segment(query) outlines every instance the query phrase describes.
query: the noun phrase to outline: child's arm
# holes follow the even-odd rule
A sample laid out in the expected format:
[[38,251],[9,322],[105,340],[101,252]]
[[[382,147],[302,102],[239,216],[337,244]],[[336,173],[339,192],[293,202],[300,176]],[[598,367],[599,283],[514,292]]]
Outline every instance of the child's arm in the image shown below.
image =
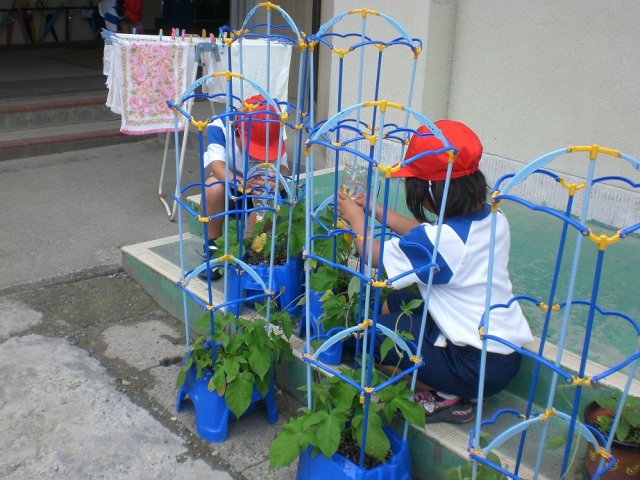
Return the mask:
[[[416,219],[414,219],[390,210],[387,210],[387,220],[386,222],[389,229],[400,235],[404,235],[420,224]],[[376,208],[376,220],[381,221],[382,216],[382,206],[378,204]]]
[[[415,219],[398,213],[388,209],[386,223],[388,228],[400,235],[404,235],[414,228],[419,225],[419,222]],[[366,194],[362,193],[355,197],[354,201],[364,209],[366,204]],[[376,202],[375,206],[376,210],[376,220],[381,221],[383,212],[383,208],[382,205]]]
[[[209,164],[212,176],[221,181],[225,181],[227,167],[225,162],[222,160],[214,160]],[[241,182],[241,179],[239,175],[234,176],[233,172],[229,168],[229,172],[228,176],[229,180],[233,182],[234,178]]]
[[337,196],[336,204],[339,216],[349,223],[351,228],[357,235],[354,241],[357,250],[361,257],[366,261],[368,258],[368,252],[372,247],[373,253],[372,267],[376,269],[378,265],[379,247],[379,242],[376,240],[366,242],[368,249],[366,253],[363,253],[363,239],[365,234],[364,230],[365,218],[365,214],[361,205],[356,201],[340,190]]

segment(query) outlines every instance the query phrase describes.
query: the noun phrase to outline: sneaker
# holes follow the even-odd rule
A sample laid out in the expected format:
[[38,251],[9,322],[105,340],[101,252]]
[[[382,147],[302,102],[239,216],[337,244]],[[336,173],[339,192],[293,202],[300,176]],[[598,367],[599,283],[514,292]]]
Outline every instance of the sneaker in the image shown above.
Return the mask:
[[[218,251],[218,247],[214,244],[210,244],[207,246],[209,247],[203,245],[203,253],[199,254],[202,258],[206,260],[206,251],[208,247],[209,252],[209,258],[211,259],[217,257]],[[211,270],[211,281],[216,281],[222,278],[222,268],[216,267]],[[198,273],[198,276],[201,280],[208,281],[208,275],[207,268]]]
[[[222,278],[223,274],[222,276],[221,268],[217,267],[216,267],[212,269],[211,270],[211,281],[216,281]],[[198,278],[206,282],[208,279],[207,269],[205,269],[198,273]]]
[[459,396],[452,399],[445,399],[441,397],[434,392],[428,391],[416,391],[413,396],[413,401],[421,405],[424,409],[426,414],[425,422],[426,424],[446,422],[446,423],[461,424],[468,423],[474,419],[476,410],[476,406],[470,402],[464,401]]

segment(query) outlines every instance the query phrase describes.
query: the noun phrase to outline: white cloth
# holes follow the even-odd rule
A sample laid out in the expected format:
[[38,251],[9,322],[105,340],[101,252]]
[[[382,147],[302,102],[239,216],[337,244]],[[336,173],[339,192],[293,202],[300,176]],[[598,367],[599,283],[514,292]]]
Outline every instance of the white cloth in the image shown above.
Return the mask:
[[[231,44],[231,72],[242,73],[244,77],[251,79],[263,88],[275,99],[281,101],[288,101],[288,87],[292,49],[292,45],[272,40],[268,43],[263,39],[241,39]],[[205,56],[205,68],[206,74],[228,70],[228,48],[224,46],[220,61],[216,61],[210,53]],[[232,84],[234,95],[246,99],[258,93],[249,82],[244,82],[234,78]],[[213,77],[206,82],[206,90],[209,94],[218,93],[226,93],[226,83],[223,77]],[[269,54],[269,88],[267,88],[267,50]],[[215,101],[224,102],[224,97],[220,97]],[[242,69],[240,62],[240,56],[242,56]]]
[[[434,275],[432,288],[428,306],[429,312],[444,336],[436,341],[436,346],[443,346],[447,340],[459,346],[469,345],[479,349],[483,347],[478,332],[478,326],[484,313],[488,270],[490,229],[491,225],[490,208],[488,204],[483,210],[465,217],[455,217],[445,220],[441,232],[437,262],[439,269]],[[421,293],[425,299],[429,271],[415,272],[394,281],[397,275],[423,267],[432,261],[419,246],[432,252],[438,226],[423,223],[400,238],[393,238],[385,242],[383,263],[393,287],[399,289],[417,283]],[[514,297],[508,271],[510,236],[508,222],[500,211],[497,215],[495,255],[492,283],[492,305],[505,304]],[[531,331],[518,303],[514,301],[509,308],[497,308],[491,311],[488,333],[506,340],[519,347],[533,341]],[[488,341],[488,351],[504,354],[513,353],[511,349],[495,341]]]
[[104,58],[103,62],[107,77],[106,84],[108,91],[106,106],[110,108],[112,112],[122,115],[122,100],[121,96],[122,74],[121,65],[118,59],[120,56],[120,44],[116,43],[108,45],[105,43]]
[[[107,83],[108,93],[106,105],[114,112],[121,115],[123,133],[134,135],[174,131],[174,114],[166,104],[166,100],[177,101],[192,80],[195,50],[194,43],[168,37],[160,38],[154,35],[117,34],[112,45],[105,44],[103,63],[103,71],[107,72]],[[184,128],[186,120],[183,116],[179,115],[180,130]]]

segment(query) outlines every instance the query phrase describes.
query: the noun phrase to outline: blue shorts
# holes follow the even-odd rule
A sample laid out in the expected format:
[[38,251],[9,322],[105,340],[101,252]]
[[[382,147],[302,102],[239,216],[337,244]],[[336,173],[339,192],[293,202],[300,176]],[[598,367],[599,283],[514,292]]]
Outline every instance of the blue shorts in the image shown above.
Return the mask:
[[[421,351],[425,363],[418,371],[418,380],[436,390],[470,399],[477,398],[481,351],[473,346],[458,346],[448,341],[446,347],[438,347],[434,345],[441,331],[431,316],[427,315],[424,337]],[[488,396],[496,394],[505,388],[520,368],[521,356],[516,352],[506,355],[488,352],[486,361],[484,395]],[[394,291],[387,297],[387,305],[392,313],[378,316],[378,321],[391,329],[395,329],[402,302],[408,303],[411,299],[422,298],[416,292]],[[398,330],[410,331],[414,336],[416,344],[419,335],[422,312],[422,305],[410,316],[404,315],[398,320]],[[384,360],[384,364],[396,365],[399,359],[393,349]],[[400,362],[400,368],[407,369],[413,364],[404,357]]]

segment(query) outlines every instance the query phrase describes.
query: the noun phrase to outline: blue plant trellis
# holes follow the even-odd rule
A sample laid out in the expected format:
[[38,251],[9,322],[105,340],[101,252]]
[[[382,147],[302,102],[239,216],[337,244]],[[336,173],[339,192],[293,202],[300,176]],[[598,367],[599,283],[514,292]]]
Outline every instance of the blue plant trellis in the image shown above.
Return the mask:
[[[389,287],[398,278],[382,279],[382,268],[375,273],[372,268],[373,250],[368,249],[368,258],[362,260],[357,268],[339,263],[314,253],[314,242],[320,238],[329,238],[345,234],[355,236],[355,232],[336,223],[332,225],[323,225],[322,233],[316,234],[313,227],[321,222],[315,209],[307,201],[307,239],[305,261],[305,281],[309,286],[312,269],[311,262],[323,263],[344,271],[360,280],[362,293],[356,326],[340,329],[312,353],[306,353],[303,358],[307,363],[307,383],[311,384],[311,368],[315,367],[350,384],[360,392],[364,408],[365,417],[362,438],[362,445],[367,441],[367,419],[371,397],[386,387],[399,381],[408,374],[412,374],[411,389],[415,388],[417,370],[429,359],[421,359],[420,354],[435,264],[431,261],[425,269],[429,270],[426,299],[421,321],[421,333],[415,345],[404,341],[399,333],[377,323],[381,289]],[[367,189],[375,199],[382,195],[383,214],[378,226],[372,213],[365,222],[365,235],[363,251],[367,252],[366,244],[369,239],[378,239],[382,241],[377,265],[382,265],[384,240],[393,234],[388,231],[386,214],[392,189],[391,172],[426,155],[450,152],[452,160],[448,165],[444,196],[447,194],[456,151],[429,118],[409,107],[384,100],[374,100],[360,103],[344,109],[312,130],[307,141],[307,169],[313,165],[315,145],[345,151],[357,156],[367,164]],[[410,129],[400,129],[394,124],[385,124],[385,114],[389,108],[400,109],[420,125],[426,125],[436,137],[442,141],[444,148],[436,151],[426,152],[385,167],[381,162],[381,145],[388,132],[418,133]],[[413,361],[413,366],[393,376],[380,385],[372,385],[374,354],[374,342],[369,340],[379,334],[388,337],[396,344],[396,348]],[[359,364],[363,369],[359,384],[347,376],[338,369],[319,360],[320,356],[338,342],[362,331]],[[333,140],[339,135],[340,129],[351,124],[354,116],[360,119],[374,108],[379,114],[376,135],[367,137],[372,146],[371,157]],[[433,252],[424,249],[429,259],[437,254],[442,224],[441,214]],[[311,321],[305,324],[306,332],[306,352],[311,352]],[[311,318],[311,293],[307,288],[306,317]],[[337,188],[336,180],[334,195],[320,203],[320,207],[325,207],[333,203]],[[313,184],[311,178],[307,185],[308,198],[312,198]],[[312,410],[311,388],[308,388],[307,407]],[[405,423],[403,438],[405,442],[408,434],[408,423]],[[364,461],[364,449],[361,449],[360,466]],[[416,272],[410,271],[402,274],[397,278]],[[366,204],[365,211],[371,211]]]
[[[597,234],[586,224],[593,186],[606,181],[615,181],[637,189],[640,185],[628,178],[620,176],[595,177],[595,162],[599,155],[605,155],[626,161],[636,170],[640,171],[640,162],[628,155],[616,150],[595,145],[566,147],[550,152],[523,167],[519,172],[501,177],[496,183],[492,197],[492,226],[488,277],[491,278],[494,258],[496,214],[501,201],[513,201],[530,209],[550,215],[560,222],[561,227],[554,269],[547,298],[540,299],[525,295],[517,295],[505,305],[491,305],[491,282],[488,283],[485,314],[479,325],[479,333],[483,341],[482,368],[486,363],[487,342],[492,341],[504,344],[535,362],[525,412],[520,412],[510,409],[499,409],[490,419],[482,420],[483,376],[480,381],[478,395],[478,416],[467,447],[474,462],[473,474],[476,479],[478,462],[486,465],[513,479],[522,479],[522,466],[528,431],[533,427],[540,428],[540,437],[535,439],[537,447],[532,472],[533,479],[541,474],[550,423],[556,423],[567,432],[559,475],[564,478],[570,465],[570,457],[575,434],[585,439],[601,459],[593,478],[597,479],[614,467],[615,459],[611,454],[611,447],[624,404],[633,384],[640,351],[637,347],[626,354],[623,360],[590,376],[586,372],[592,340],[592,332],[598,321],[622,321],[627,323],[636,336],[640,336],[640,326],[636,320],[621,312],[604,310],[598,303],[598,294],[603,281],[602,276],[606,250],[612,245],[640,229],[640,223],[621,228],[613,235]],[[540,308],[545,313],[538,349],[535,353],[512,345],[491,332],[491,311],[507,307],[514,301],[527,302]],[[625,379],[624,386],[609,435],[605,438],[597,430],[579,421],[580,405],[583,389],[605,381],[614,374],[623,375]],[[550,179],[567,190],[567,202],[563,211],[530,202],[511,192],[516,186],[532,178]],[[587,313],[577,372],[573,373],[563,365],[562,358],[567,346],[567,332],[572,327],[571,310],[577,306],[586,307]],[[582,183],[571,182],[544,168],[560,155],[588,153],[587,172]],[[585,238],[591,240],[595,248],[595,265],[592,276],[590,298],[576,299],[576,281],[581,260],[580,255]],[[508,469],[488,459],[488,454],[513,438],[517,443],[517,452],[513,468]],[[571,229],[575,232],[575,243],[568,273],[569,278],[564,301],[558,302],[559,284],[566,247]],[[541,412],[534,412],[534,397],[543,367],[551,371],[551,381],[547,393],[546,404]],[[547,336],[555,311],[561,316],[557,351],[554,360],[545,359]],[[553,408],[559,382],[575,387],[570,411],[564,412]],[[481,447],[480,436],[483,428],[496,424],[500,418],[511,418],[510,425],[496,434],[488,444]],[[583,190],[582,205],[579,212],[575,214],[575,194]]]
[[[202,76],[190,85],[175,102],[170,100],[166,103],[174,110],[175,128],[176,173],[181,171],[178,167],[180,160],[179,118],[183,118],[197,130],[200,181],[184,186],[178,173],[176,193],[173,198],[178,206],[179,249],[181,278],[176,282],[183,294],[183,312],[188,357],[191,343],[188,304],[193,301],[209,314],[210,335],[214,335],[214,313],[230,311],[240,316],[240,303],[276,298],[279,294],[274,273],[275,241],[268,252],[269,263],[265,270],[244,262],[242,240],[249,214],[258,210],[278,212],[283,204],[294,205],[304,197],[304,190],[299,183],[299,148],[293,155],[293,174],[285,176],[281,175],[282,154],[286,128],[294,132],[294,145],[300,145],[304,127],[303,122],[304,95],[299,95],[297,105],[275,99],[269,93],[269,74],[266,85],[261,85],[241,72],[228,70]],[[240,208],[232,207],[230,199],[233,194],[228,169],[225,178],[215,182],[209,182],[204,168],[203,157],[207,147],[205,137],[207,126],[219,119],[225,126],[227,139],[234,139],[233,122],[245,120],[250,129],[252,122],[261,122],[278,131],[278,158],[249,168],[247,151],[243,152],[243,184],[239,186],[242,200]],[[200,435],[209,441],[222,441],[226,438],[227,422],[230,414],[223,397],[207,389],[208,379],[191,378],[195,375],[191,371],[178,394],[176,408],[180,409],[185,396],[191,397],[196,408],[196,421]],[[206,223],[223,218],[224,247],[220,256],[214,259],[207,250],[205,260],[192,269],[186,268],[184,245],[183,216],[185,212],[203,225],[203,239],[205,246],[209,241]],[[268,11],[267,33],[261,36],[267,39],[266,56],[266,67],[269,72],[269,41],[289,42],[300,47],[307,47],[298,29],[287,14],[275,4],[264,4]],[[212,286],[211,267],[221,267],[227,272],[233,270],[250,279],[252,292],[247,299],[236,291],[234,296],[229,287],[229,274],[224,276],[222,298]],[[203,120],[196,119],[182,106],[195,99],[205,99],[209,101],[224,99],[225,108],[222,113]],[[223,212],[210,215],[204,201],[206,189],[217,184],[223,184],[225,191],[225,207]],[[263,96],[267,110],[258,111],[260,117],[256,116],[255,109],[243,103],[243,91],[245,83]],[[280,11],[294,37],[271,34],[271,10]],[[246,18],[242,33],[225,32],[224,41],[229,48],[236,41],[242,56],[241,38],[252,35],[245,26],[257,9],[253,9]],[[273,190],[257,189],[252,193],[245,182],[258,175],[269,175],[275,184]],[[209,94],[199,93],[202,86],[214,76],[225,80],[226,91]],[[206,269],[207,273],[206,300],[201,299],[196,289],[190,287],[190,282]],[[271,382],[265,398],[270,423],[277,421],[272,375]],[[195,190],[200,193],[202,201],[201,212],[196,211],[183,200],[187,193]],[[235,255],[231,254],[229,238],[231,221],[236,227],[239,252]],[[271,234],[274,238],[279,222],[288,222],[289,232],[291,228],[291,212],[288,218],[280,219],[276,213],[271,222]],[[233,142],[227,142],[226,149],[227,158],[235,165],[235,150]],[[300,48],[302,58],[299,77],[303,78],[306,71],[306,48]],[[268,330],[272,314],[271,302],[267,302],[264,312]],[[264,200],[260,207],[248,208],[248,198]],[[255,390],[251,403],[264,399]],[[233,80],[239,81],[239,92],[233,92]],[[291,123],[289,115],[295,113],[295,124]],[[228,60],[231,67],[231,51],[228,47]],[[211,347],[211,355],[215,357],[215,349]]]

